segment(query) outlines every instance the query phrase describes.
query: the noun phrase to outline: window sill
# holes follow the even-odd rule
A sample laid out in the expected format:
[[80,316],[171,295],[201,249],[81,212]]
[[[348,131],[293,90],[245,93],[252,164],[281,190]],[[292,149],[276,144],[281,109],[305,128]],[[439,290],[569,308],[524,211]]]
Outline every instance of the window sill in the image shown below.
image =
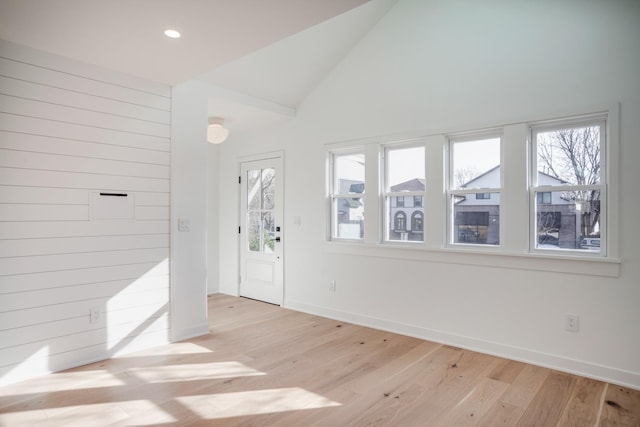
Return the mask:
[[360,242],[329,241],[325,243],[325,251],[329,253],[387,258],[418,261],[468,265],[538,271],[564,273],[617,278],[620,274],[620,260],[611,258],[563,255],[552,255],[537,253],[507,253],[494,250],[477,250],[465,248],[427,248],[423,246],[417,247],[412,244],[367,244]]

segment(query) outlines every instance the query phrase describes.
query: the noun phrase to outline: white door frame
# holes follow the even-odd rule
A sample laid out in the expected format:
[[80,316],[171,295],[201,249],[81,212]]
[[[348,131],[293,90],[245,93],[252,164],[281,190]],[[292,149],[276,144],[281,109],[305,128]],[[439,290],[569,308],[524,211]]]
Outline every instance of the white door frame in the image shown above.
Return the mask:
[[241,231],[238,234],[238,272],[237,295],[243,295],[242,282],[245,278],[242,277],[245,245],[246,228],[245,219],[243,216],[243,204],[247,202],[243,198],[243,185],[246,185],[246,177],[242,177],[243,165],[250,162],[265,161],[276,159],[280,162],[280,167],[277,171],[279,194],[276,192],[276,197],[280,199],[282,204],[282,213],[280,218],[276,218],[276,225],[280,227],[280,231],[276,234],[280,239],[277,256],[278,260],[276,267],[276,273],[277,278],[281,283],[281,290],[276,301],[266,301],[283,306],[284,304],[284,231],[284,208],[285,204],[284,197],[284,151],[275,151],[266,153],[237,157],[238,176],[242,178],[238,187],[238,223]]

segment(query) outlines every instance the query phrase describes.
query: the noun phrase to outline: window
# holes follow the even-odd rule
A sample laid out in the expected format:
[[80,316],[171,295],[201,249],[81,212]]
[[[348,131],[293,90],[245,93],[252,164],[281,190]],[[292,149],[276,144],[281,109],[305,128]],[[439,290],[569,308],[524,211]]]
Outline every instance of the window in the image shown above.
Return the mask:
[[[423,201],[425,189],[425,146],[388,146],[384,148],[384,196],[385,204],[385,241],[423,241],[423,224],[424,212]],[[407,218],[411,218],[411,222],[407,224]]]
[[365,190],[365,158],[363,152],[350,152],[348,153],[333,153],[332,158],[332,169],[333,175],[331,193],[332,218],[331,220],[332,238],[343,239],[362,239],[364,235],[364,203],[363,194]]
[[449,242],[453,244],[500,245],[500,194],[501,182],[500,159],[500,137],[494,135],[481,137],[450,138],[450,157],[449,200],[451,224]]
[[476,211],[460,212],[456,212],[455,222],[456,226],[456,243],[487,243],[487,234],[489,227],[489,212]]
[[536,199],[538,204],[551,204],[551,192],[538,192],[536,195]]
[[423,213],[419,211],[415,211],[412,215],[411,220],[411,232],[414,233],[422,233],[423,231]]
[[[453,262],[464,262],[476,252],[481,252],[476,261],[484,265],[505,266],[501,254],[513,256],[507,261],[523,268],[538,269],[540,259],[555,258],[554,267],[560,271],[616,277],[619,273],[619,248],[620,224],[607,218],[615,218],[619,209],[620,193],[617,172],[619,154],[619,125],[619,107],[613,104],[606,112],[537,122],[518,122],[482,131],[409,137],[404,135],[396,141],[373,138],[355,142],[333,143],[328,148],[327,203],[327,237],[334,240],[362,241],[361,245],[328,244],[327,249],[337,252],[359,254],[365,245],[367,254],[425,260],[441,260],[440,249],[452,254]],[[397,250],[398,246],[420,248],[425,250]],[[364,219],[365,201],[368,208],[367,223]]]
[[397,232],[402,232],[406,231],[406,215],[404,212],[400,211],[396,212],[394,220],[394,231]]
[[605,176],[602,159],[604,153],[605,123],[604,117],[578,120],[561,123],[543,123],[532,126],[532,156],[534,173],[531,179],[532,206],[533,212],[531,219],[536,222],[530,227],[535,231],[534,249],[544,249],[574,251],[585,253],[606,254],[600,243],[605,232],[606,196]]
[[274,218],[275,212],[275,208],[276,170],[273,168],[265,168],[261,169],[248,169],[246,178],[248,199],[247,204],[247,247],[249,251],[255,252],[272,253],[274,250],[275,222]]

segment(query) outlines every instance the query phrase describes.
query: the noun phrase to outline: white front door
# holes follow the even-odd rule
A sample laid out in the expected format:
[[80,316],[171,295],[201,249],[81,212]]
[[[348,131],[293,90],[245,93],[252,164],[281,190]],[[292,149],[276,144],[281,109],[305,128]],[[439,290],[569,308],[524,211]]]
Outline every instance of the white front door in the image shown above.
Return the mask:
[[283,303],[283,234],[282,224],[284,203],[283,198],[282,157],[272,158],[241,163],[241,224],[240,228],[241,248],[240,263],[241,267],[240,282],[240,295],[251,298],[279,305]]

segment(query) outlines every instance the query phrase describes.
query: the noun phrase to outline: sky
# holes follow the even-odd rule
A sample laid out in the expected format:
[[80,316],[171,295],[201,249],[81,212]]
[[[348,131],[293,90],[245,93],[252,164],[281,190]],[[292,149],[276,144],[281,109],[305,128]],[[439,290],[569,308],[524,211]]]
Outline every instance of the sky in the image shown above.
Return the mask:
[[480,175],[500,164],[500,138],[461,142],[457,142],[453,144],[454,165],[453,163],[454,174],[456,170],[473,170],[477,172],[476,176]]
[[[479,175],[500,164],[500,138],[473,141],[455,142],[453,146],[454,160],[454,168],[465,170],[472,168],[477,171]],[[389,180],[388,185],[392,186],[416,178],[424,179],[425,175],[424,158],[424,147],[412,147],[410,148],[395,149],[388,151],[386,160],[389,164]],[[338,161],[338,173],[341,178],[353,180],[362,180],[364,176],[364,155],[339,156],[345,161]]]

